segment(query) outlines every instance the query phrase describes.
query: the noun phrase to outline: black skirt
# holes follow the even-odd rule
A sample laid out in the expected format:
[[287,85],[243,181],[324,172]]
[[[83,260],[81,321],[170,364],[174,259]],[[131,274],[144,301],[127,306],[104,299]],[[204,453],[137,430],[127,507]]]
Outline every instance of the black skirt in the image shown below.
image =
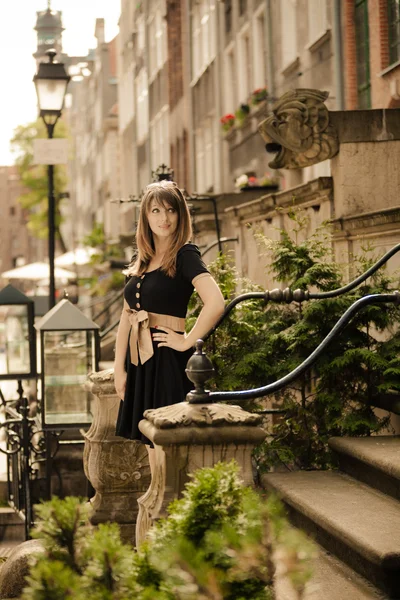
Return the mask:
[[[181,352],[165,347],[158,348],[158,342],[153,342],[154,355],[142,365],[139,358],[138,366],[133,365],[130,361],[129,342],[126,362],[127,378],[124,401],[121,401],[117,420],[116,435],[133,440],[138,440],[147,444],[152,445],[148,439],[141,433],[138,427],[139,422],[143,419],[143,415],[146,410],[158,408],[184,401],[187,393],[194,388],[194,384],[187,378],[185,371],[189,359],[193,353],[193,349]],[[153,328],[151,332],[157,332]]]

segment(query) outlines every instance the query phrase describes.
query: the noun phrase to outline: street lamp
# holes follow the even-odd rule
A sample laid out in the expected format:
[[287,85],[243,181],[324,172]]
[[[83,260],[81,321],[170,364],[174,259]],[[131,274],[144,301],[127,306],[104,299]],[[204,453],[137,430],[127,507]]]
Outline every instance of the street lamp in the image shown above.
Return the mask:
[[[40,62],[38,70],[33,79],[36,89],[40,114],[46,127],[48,138],[52,140],[55,126],[62,112],[68,83],[70,78],[66,71],[63,63],[55,62],[56,51],[52,49],[45,52],[49,58],[49,62]],[[55,286],[54,267],[55,245],[55,208],[54,185],[54,165],[48,165],[48,243],[49,265],[49,307],[52,308],[55,304]]]

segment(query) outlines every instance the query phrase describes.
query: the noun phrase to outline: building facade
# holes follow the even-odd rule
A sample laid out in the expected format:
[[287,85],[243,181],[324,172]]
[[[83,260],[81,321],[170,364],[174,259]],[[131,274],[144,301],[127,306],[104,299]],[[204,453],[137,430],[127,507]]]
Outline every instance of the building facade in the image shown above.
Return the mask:
[[22,208],[21,204],[18,200],[21,195],[27,191],[23,186],[16,166],[4,166],[0,168],[0,237],[2,241],[0,247],[0,274],[11,269],[36,261],[43,261],[47,254],[46,242],[33,237],[30,233],[27,226],[28,220],[28,214],[27,210]]
[[[289,211],[291,196],[305,199],[297,204],[305,207],[310,215],[311,231],[327,218],[337,217],[331,175],[332,161],[327,160],[299,169],[281,169],[272,171],[268,164],[274,158],[266,150],[257,126],[269,114],[276,100],[288,91],[300,88],[325,90],[328,94],[326,105],[330,111],[369,107],[396,107],[399,0],[175,0],[149,0],[145,2],[122,0],[119,35],[116,43],[118,91],[118,108],[112,113],[118,116],[118,138],[111,137],[110,147],[116,148],[113,174],[119,173],[119,183],[104,182],[98,173],[104,174],[104,127],[109,117],[99,107],[99,72],[106,72],[100,49],[106,47],[99,33],[97,54],[88,58],[89,76],[85,76],[74,101],[76,168],[81,171],[74,174],[78,207],[86,229],[96,216],[105,219],[104,204],[107,195],[123,202],[114,204],[117,216],[114,231],[130,240],[137,218],[137,198],[152,179],[152,173],[162,162],[173,168],[176,182],[190,193],[215,196],[223,236],[238,237],[241,253],[236,260],[242,272],[265,284],[255,243],[246,227],[249,211],[257,205],[257,219],[272,238],[278,223],[290,228],[290,220],[280,218],[271,211],[271,204],[282,202]],[[197,241],[204,248],[215,239],[215,224],[210,203],[204,204],[195,218]],[[244,177],[253,178],[259,182],[272,181],[278,185],[277,195],[266,201],[267,189],[238,190],[236,183]],[[323,196],[323,210],[316,210],[315,194]],[[101,112],[103,131],[98,135]],[[362,211],[353,206],[353,217]],[[370,144],[379,142],[371,135]]]
[[344,58],[344,74],[346,93],[346,109],[400,108],[400,4],[398,0],[349,0],[343,3],[342,24],[345,33],[343,46]]
[[78,217],[74,222],[74,245],[81,243],[84,236],[91,232],[96,222],[103,223],[106,236],[110,239],[115,239],[119,232],[118,207],[110,201],[120,196],[120,182],[117,89],[116,39],[106,43],[104,36],[104,19],[97,19],[95,31],[98,46],[83,59],[75,60],[69,57],[69,71],[72,77],[70,92],[69,105],[66,115],[71,137],[71,157],[69,165],[70,206]]

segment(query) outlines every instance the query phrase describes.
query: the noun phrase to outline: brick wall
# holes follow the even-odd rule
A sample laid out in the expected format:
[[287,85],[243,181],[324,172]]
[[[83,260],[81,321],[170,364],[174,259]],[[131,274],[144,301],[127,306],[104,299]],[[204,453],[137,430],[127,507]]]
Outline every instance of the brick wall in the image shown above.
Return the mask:
[[345,89],[345,109],[352,110],[358,108],[357,87],[356,54],[356,39],[355,28],[354,7],[355,3],[354,0],[344,0],[342,6],[343,10],[342,14],[343,34],[344,75]]
[[373,108],[382,108],[388,106],[388,89],[387,82],[378,74],[389,65],[388,27],[387,8],[387,0],[369,0],[368,7],[370,42],[370,62],[371,84],[371,96]]
[[[390,86],[392,79],[399,79],[398,87],[400,91],[400,66],[384,75],[380,73],[389,66],[389,36],[388,23],[387,0],[368,0],[369,44],[370,62],[371,98],[371,108],[393,108],[399,105],[392,96]],[[355,20],[354,15],[355,0],[342,0],[342,16],[344,59],[344,73],[346,109],[351,110],[359,108],[357,94],[356,44]]]

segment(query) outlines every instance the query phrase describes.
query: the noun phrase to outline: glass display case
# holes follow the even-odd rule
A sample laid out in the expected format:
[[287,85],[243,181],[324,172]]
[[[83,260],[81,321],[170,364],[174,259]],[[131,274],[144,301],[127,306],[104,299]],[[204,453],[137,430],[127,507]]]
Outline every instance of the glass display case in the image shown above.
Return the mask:
[[64,299],[46,314],[36,326],[40,351],[40,361],[39,365],[40,377],[39,394],[43,429],[61,429],[83,427],[88,425],[92,422],[91,407],[91,393],[87,391],[85,386],[89,372],[98,370],[99,350],[99,327],[89,319],[72,303]]

